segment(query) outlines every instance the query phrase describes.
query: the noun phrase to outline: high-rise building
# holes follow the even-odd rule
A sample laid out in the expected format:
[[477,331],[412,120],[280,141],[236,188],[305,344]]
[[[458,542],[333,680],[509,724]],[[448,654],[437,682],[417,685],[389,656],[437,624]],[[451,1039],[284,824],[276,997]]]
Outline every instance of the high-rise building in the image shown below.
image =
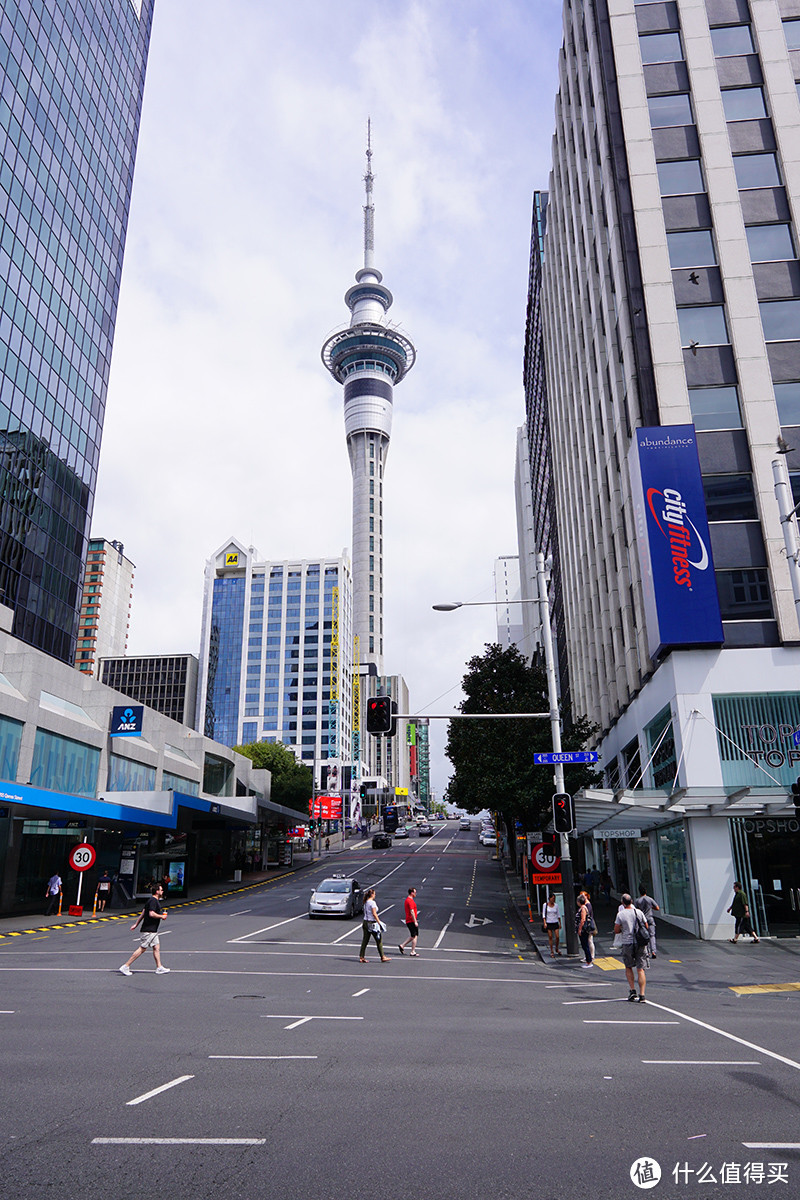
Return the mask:
[[518,556],[502,556],[495,560],[494,573],[498,643],[504,651],[514,645],[525,656],[527,651],[525,631],[522,620],[522,614],[525,606],[514,602],[519,600],[521,595],[520,574],[520,560]]
[[129,633],[134,573],[134,564],[124,555],[122,542],[108,542],[102,539],[92,539],[89,544],[82,594],[75,665],[81,671],[99,677],[99,661],[102,656],[125,655]]
[[296,757],[309,765],[328,759],[350,762],[352,721],[352,594],[349,560],[344,552],[339,558],[273,562],[266,561],[253,549],[231,538],[207,561],[206,569],[197,718],[204,730],[214,729],[214,739],[230,746],[260,741],[279,742],[294,750]]
[[671,921],[708,937],[728,931],[719,903],[735,877],[747,879],[762,932],[796,931],[800,861],[787,850],[797,822],[786,797],[800,765],[794,734],[800,727],[800,632],[777,494],[800,468],[800,107],[800,9],[795,0],[566,1],[541,288],[549,434],[573,709],[596,723],[605,786],[578,799],[579,827],[596,830],[586,843],[586,856],[602,852],[620,891],[646,882]]
[[4,284],[0,300],[0,602],[14,610],[13,635],[71,664],[74,660],[81,580],[93,502],[154,0],[37,0],[1,6],[0,25],[0,277]]
[[356,282],[347,292],[344,299],[352,314],[349,326],[328,338],[321,353],[325,366],[344,389],[345,428],[353,480],[352,533],[353,605],[353,633],[359,638],[361,668],[366,673],[382,675],[384,670],[383,520],[384,478],[392,421],[394,385],[400,382],[415,363],[415,348],[409,339],[386,321],[386,314],[394,299],[374,264],[374,224],[372,152],[368,141],[364,219],[364,265],[355,275]]
[[199,659],[190,653],[180,655],[107,657],[99,660],[98,676],[103,683],[138,703],[144,704],[183,725],[196,729],[196,709]]

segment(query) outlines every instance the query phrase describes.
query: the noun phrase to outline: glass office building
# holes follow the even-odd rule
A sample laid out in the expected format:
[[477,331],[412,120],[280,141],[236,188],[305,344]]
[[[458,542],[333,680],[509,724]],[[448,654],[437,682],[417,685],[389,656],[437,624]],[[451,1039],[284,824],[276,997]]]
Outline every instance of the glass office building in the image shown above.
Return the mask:
[[83,568],[93,502],[154,0],[4,0],[0,8],[0,546],[0,602],[14,610],[13,635],[67,662],[73,662]]
[[219,550],[206,564],[198,714],[204,733],[213,730],[213,739],[230,746],[260,741],[279,742],[294,749],[297,758],[309,763],[329,759],[349,761],[352,729],[352,587],[349,561],[346,557],[266,563],[255,551],[232,540]]

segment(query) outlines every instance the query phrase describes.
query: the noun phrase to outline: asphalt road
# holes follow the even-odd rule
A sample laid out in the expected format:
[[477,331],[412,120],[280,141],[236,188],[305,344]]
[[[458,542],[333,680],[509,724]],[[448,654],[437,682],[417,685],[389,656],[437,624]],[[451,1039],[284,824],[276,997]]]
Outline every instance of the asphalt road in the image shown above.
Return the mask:
[[[163,1197],[186,1200],[268,1197],[316,1200],[466,1200],[473,1197],[616,1200],[644,1193],[683,1200],[742,1194],[800,1198],[800,1150],[774,1147],[800,1141],[800,991],[736,994],[732,984],[800,982],[800,958],[770,950],[751,959],[687,941],[680,961],[662,953],[650,972],[648,1005],[629,1005],[623,972],[540,962],[512,911],[501,870],[476,837],[447,823],[428,839],[413,837],[382,852],[357,844],[335,863],[376,889],[391,962],[359,964],[360,920],[307,920],[310,885],[333,870],[330,863],[293,873],[229,898],[176,909],[165,923],[161,955],[172,973],[156,977],[149,953],[126,979],[115,971],[135,946],[129,921],[57,930],[0,943],[0,1007],[4,1100],[0,1134],[0,1198]],[[421,931],[418,959],[399,956],[404,896],[416,885]],[[629,1172],[641,1157],[640,1182],[648,1184],[658,1162],[663,1178],[653,1187],[636,1187]]]

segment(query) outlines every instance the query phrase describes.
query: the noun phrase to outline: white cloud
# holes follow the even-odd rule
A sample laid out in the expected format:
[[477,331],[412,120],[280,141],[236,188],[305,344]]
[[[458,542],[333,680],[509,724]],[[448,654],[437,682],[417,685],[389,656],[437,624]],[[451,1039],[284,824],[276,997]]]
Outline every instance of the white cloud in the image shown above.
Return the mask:
[[[467,659],[496,636],[491,607],[446,615],[430,612],[437,599],[490,599],[493,559],[516,550],[513,497],[514,434],[524,415],[521,378],[532,190],[546,185],[560,27],[560,0],[374,4],[353,0],[335,5],[303,0],[288,6],[229,0],[221,27],[219,5],[208,0],[176,0],[156,7],[93,526],[94,535],[120,539],[137,565],[130,652],[198,651],[204,559],[231,534],[275,558],[339,553],[350,541],[350,475],[343,429],[341,392],[319,362],[321,343],[349,317],[342,298],[360,263],[366,117],[373,118],[377,261],[396,300],[390,314],[416,341],[418,365],[395,392],[395,420],[386,481],[387,669],[406,675],[416,709],[446,693],[436,710],[452,708]],[[442,758],[445,724],[432,726],[434,788],[441,793],[448,775]]]

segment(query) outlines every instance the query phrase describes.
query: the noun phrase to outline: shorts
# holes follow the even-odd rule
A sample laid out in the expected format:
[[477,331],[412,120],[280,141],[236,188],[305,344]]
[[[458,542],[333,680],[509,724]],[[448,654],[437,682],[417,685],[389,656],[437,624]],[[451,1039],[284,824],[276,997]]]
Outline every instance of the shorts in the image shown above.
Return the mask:
[[626,968],[634,968],[643,969],[645,964],[646,951],[646,947],[642,947],[633,943],[624,944],[621,948],[622,959]]
[[142,949],[150,949],[160,947],[159,934],[156,932],[149,932],[140,934],[139,942]]
[[411,922],[406,922],[410,937],[417,937],[419,933],[419,928],[418,924]]

